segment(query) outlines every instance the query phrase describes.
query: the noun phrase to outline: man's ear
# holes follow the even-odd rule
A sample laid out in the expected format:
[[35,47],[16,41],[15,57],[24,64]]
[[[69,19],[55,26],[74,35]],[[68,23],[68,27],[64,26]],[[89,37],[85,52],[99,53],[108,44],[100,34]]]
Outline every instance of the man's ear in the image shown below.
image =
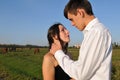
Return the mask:
[[82,17],[86,16],[85,15],[85,13],[83,9],[77,9],[77,14],[78,14]]

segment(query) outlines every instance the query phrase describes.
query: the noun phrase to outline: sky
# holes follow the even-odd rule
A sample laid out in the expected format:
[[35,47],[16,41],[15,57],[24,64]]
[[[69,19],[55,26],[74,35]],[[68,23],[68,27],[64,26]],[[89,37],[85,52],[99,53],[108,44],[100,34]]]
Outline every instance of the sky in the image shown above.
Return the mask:
[[[59,22],[61,23],[69,30],[70,34],[70,41],[69,45],[72,46],[76,44],[81,44],[81,43],[83,39],[83,33],[77,29],[73,26],[72,27],[70,21],[65,18],[63,14],[63,11],[65,6],[69,0],[0,0],[0,44],[15,44],[24,45],[29,44],[33,45],[46,46],[48,45],[47,36],[47,32],[49,27],[53,24],[57,22]],[[112,37],[113,42],[119,42],[120,44],[120,0],[88,0],[90,1],[92,5],[93,11],[96,17],[110,30]]]

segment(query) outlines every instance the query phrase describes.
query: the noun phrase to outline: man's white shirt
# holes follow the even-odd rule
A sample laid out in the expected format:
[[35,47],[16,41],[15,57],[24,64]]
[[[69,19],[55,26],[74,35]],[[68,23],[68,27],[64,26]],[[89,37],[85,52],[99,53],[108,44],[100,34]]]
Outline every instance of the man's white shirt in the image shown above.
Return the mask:
[[82,32],[83,32],[84,36],[84,38],[80,47],[78,59],[79,60],[75,61],[71,60],[67,55],[66,56],[62,50],[60,50],[56,51],[55,56],[59,64],[66,73],[70,76],[76,80],[110,80],[111,78],[111,65],[112,49],[112,43],[111,36],[108,30],[109,29],[106,29],[102,23],[101,24],[97,18],[96,18],[89,22],[89,23]]

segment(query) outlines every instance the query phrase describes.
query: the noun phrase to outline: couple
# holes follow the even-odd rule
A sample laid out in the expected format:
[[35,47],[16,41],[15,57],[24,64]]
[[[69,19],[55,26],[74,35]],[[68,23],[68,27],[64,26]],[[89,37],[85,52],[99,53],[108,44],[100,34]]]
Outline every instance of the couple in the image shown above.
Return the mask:
[[61,24],[60,23],[52,25],[49,29],[48,32],[49,50],[49,51],[44,57],[42,69],[43,71],[43,79],[46,80],[111,80],[111,66],[112,48],[112,43],[111,36],[109,32],[99,20],[94,16],[90,2],[87,0],[69,0],[69,1],[65,7],[64,12],[64,16],[71,21],[71,24],[77,28],[79,30],[83,32],[84,38],[81,45],[79,52],[78,60],[74,61],[72,60],[67,51],[68,43],[70,41],[69,36],[69,31]]

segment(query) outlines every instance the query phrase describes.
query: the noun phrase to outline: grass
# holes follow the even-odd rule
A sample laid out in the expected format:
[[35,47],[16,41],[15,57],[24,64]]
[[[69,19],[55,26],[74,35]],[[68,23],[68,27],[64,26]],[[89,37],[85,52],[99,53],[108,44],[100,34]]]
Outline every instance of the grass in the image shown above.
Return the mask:
[[112,80],[120,80],[120,49],[115,49],[113,50],[112,63]]
[[[33,55],[33,50],[22,50],[24,51],[11,52],[7,52],[9,53],[2,55],[4,54],[0,54],[0,77],[3,79],[8,80],[9,77],[9,80],[17,80],[15,79],[20,80],[43,80],[41,79],[42,75],[41,68],[43,55],[42,53],[34,54]],[[45,53],[45,50],[43,49],[42,48],[41,52]],[[4,72],[4,76],[3,74]]]
[[[38,54],[34,54],[32,49],[28,50],[30,49],[17,50],[16,52],[9,52],[6,54],[0,54],[0,80],[42,80],[42,65],[43,55],[47,52],[47,48],[40,48],[40,52]],[[112,80],[120,80],[120,49],[115,49],[113,50],[112,63]],[[69,51],[73,57],[74,60],[77,60],[78,52],[79,54],[79,49],[71,48],[69,48]]]

